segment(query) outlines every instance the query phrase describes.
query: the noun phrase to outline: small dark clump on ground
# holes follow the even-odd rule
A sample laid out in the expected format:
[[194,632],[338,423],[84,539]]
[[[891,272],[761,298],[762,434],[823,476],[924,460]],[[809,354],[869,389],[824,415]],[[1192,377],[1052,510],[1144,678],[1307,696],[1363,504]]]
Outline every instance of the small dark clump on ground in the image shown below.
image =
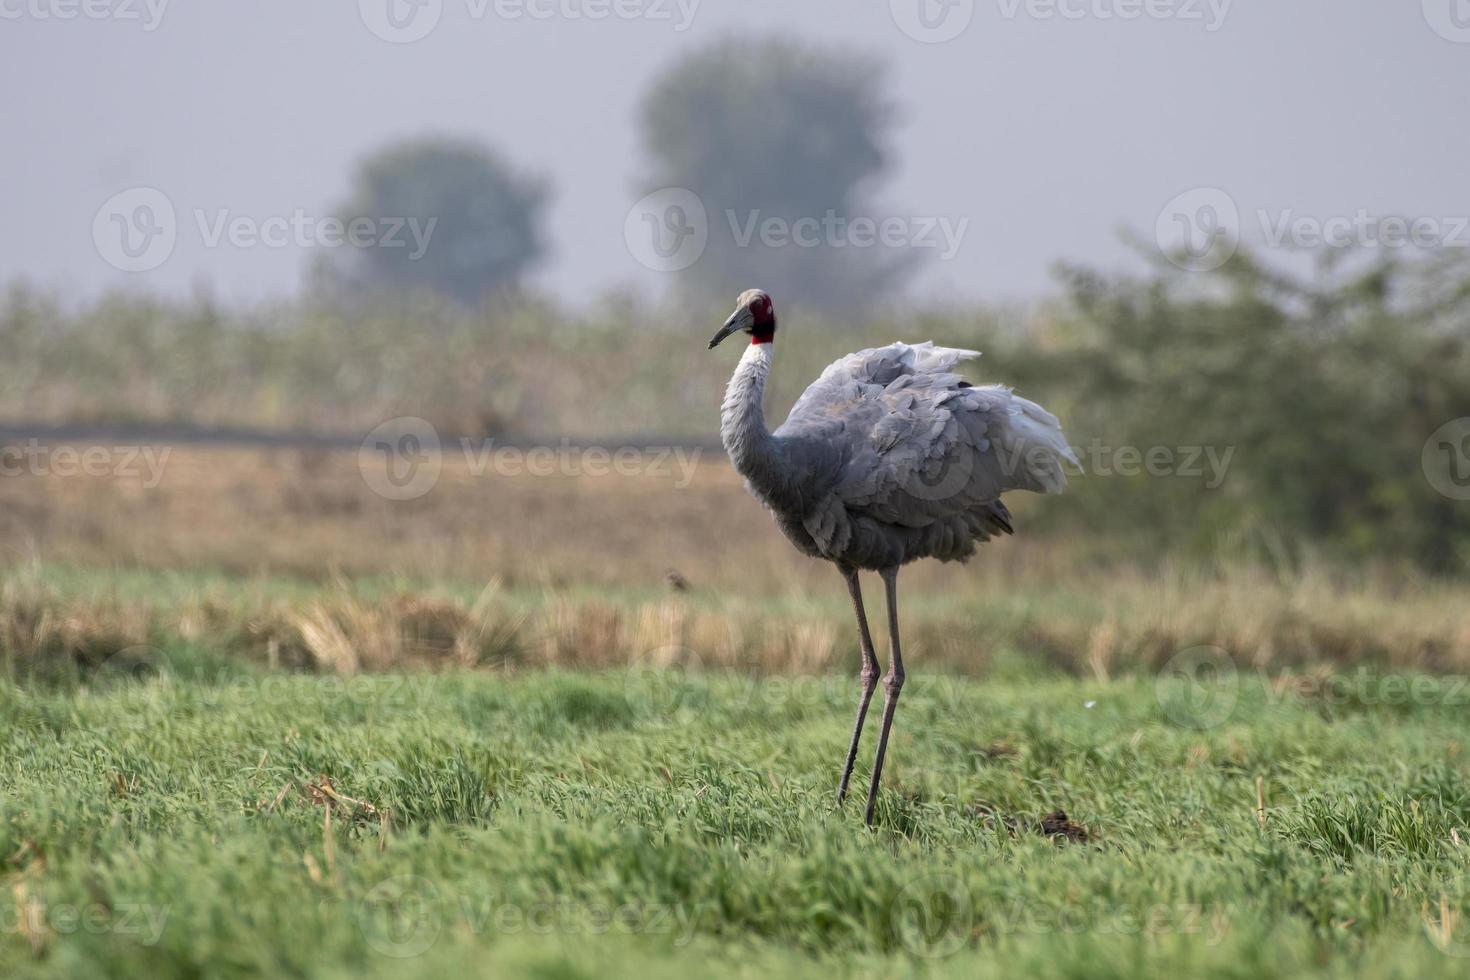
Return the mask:
[[1008,742],[996,742],[989,745],[979,747],[974,751],[981,757],[990,761],[1006,758],[1011,758],[1019,755],[1017,748]]
[[1070,820],[1064,811],[1056,810],[1042,818],[1040,825],[1040,833],[1055,838],[1061,838],[1068,842],[1084,843],[1089,840],[1089,833],[1087,828]]
[[1087,843],[1092,837],[1086,827],[1071,820],[1063,810],[1058,809],[1042,817],[1038,823],[1011,815],[1001,814],[993,807],[983,802],[973,804],[967,809],[970,816],[989,824],[998,823],[1014,836],[1023,831],[1034,832],[1051,838],[1057,843]]

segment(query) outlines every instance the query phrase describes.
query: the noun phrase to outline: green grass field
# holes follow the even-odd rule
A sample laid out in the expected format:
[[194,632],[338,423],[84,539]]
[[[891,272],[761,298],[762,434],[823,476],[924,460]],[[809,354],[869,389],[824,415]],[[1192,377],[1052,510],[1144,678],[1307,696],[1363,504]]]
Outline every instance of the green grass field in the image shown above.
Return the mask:
[[[1470,962],[1470,800],[1464,752],[1470,696],[1457,679],[1349,674],[1328,682],[1273,684],[1248,672],[1204,685],[1147,676],[1093,683],[1004,664],[983,682],[913,672],[899,714],[875,829],[862,827],[860,799],[836,810],[832,797],[853,707],[854,677],[744,677],[660,671],[427,673],[347,677],[268,673],[181,646],[162,663],[110,665],[89,677],[0,680],[0,974],[6,977],[795,976],[821,971],[879,976],[1465,976]],[[1040,818],[1060,809],[1087,831],[1085,842],[1039,833]],[[856,778],[866,782],[871,728]]]

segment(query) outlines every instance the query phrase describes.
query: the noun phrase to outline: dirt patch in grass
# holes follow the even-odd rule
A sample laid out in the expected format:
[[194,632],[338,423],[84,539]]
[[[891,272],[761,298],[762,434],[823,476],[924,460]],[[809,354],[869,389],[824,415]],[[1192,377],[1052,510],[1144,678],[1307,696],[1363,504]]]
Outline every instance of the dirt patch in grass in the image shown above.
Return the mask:
[[1090,839],[1090,833],[1087,828],[1069,819],[1066,813],[1059,809],[1043,817],[1038,827],[1039,832],[1050,837],[1058,843],[1087,843]]
[[1026,833],[1034,833],[1051,838],[1056,844],[1075,843],[1087,843],[1093,839],[1092,833],[1084,826],[1071,820],[1064,810],[1057,809],[1036,820],[1025,817],[1003,813],[987,803],[980,802],[971,805],[966,811],[971,817],[987,825],[1004,827],[1013,837]]

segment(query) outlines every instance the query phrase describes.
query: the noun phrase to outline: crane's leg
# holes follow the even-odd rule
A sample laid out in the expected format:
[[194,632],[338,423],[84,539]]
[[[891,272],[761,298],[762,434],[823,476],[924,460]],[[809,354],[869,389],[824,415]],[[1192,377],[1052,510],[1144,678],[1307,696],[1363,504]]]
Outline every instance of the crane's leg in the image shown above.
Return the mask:
[[854,729],[837,793],[837,804],[841,804],[845,798],[858,749],[865,718],[877,681],[879,667],[865,614],[857,569],[842,568],[842,572],[847,585],[857,618],[863,661],[861,672],[861,691]]
[[865,816],[865,823],[871,825],[889,734],[905,676],[901,655],[897,614],[896,578],[899,570],[896,566],[882,571],[886,594],[891,646],[891,659],[888,672],[884,678],[884,685],[886,694],[879,741],[872,773]]

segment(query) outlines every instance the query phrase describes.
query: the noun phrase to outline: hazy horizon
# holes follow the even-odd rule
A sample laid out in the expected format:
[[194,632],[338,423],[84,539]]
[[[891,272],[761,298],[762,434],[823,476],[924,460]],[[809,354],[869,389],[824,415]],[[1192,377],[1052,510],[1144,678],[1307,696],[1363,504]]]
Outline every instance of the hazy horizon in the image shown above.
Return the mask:
[[[1138,265],[1120,229],[1150,237],[1170,224],[1170,201],[1197,187],[1223,191],[1247,243],[1333,219],[1359,241],[1364,223],[1395,214],[1427,222],[1426,235],[1470,246],[1464,171],[1470,133],[1455,123],[1470,69],[1470,18],[1455,19],[1457,0],[1351,10],[1323,1],[1268,5],[1210,0],[909,0],[784,5],[764,0],[419,0],[365,0],[307,7],[283,0],[231,8],[150,0],[0,0],[0,72],[11,95],[0,112],[10,139],[0,163],[0,192],[8,228],[0,244],[0,283],[25,279],[79,300],[119,286],[181,296],[200,286],[225,301],[252,301],[292,294],[312,261],[312,246],[210,245],[207,225],[224,217],[319,219],[344,197],[356,161],[387,141],[444,133],[482,140],[518,167],[550,178],[549,254],[529,283],[576,305],[620,287],[658,294],[669,278],[640,264],[623,239],[628,212],[647,190],[635,108],[655,76],[691,50],[736,35],[756,47],[772,36],[876,54],[888,64],[888,91],[897,110],[892,172],[874,192],[871,217],[910,216],[965,225],[951,259],[931,251],[909,292],[928,301],[1024,300],[1045,292],[1058,259],[1118,268]],[[93,225],[108,198],[138,186],[161,190],[178,214],[177,243],[159,267],[129,274],[108,263],[93,240]],[[426,37],[403,44],[383,39],[393,23],[434,24]],[[1212,191],[1184,199],[1191,209],[1216,203]],[[383,20],[390,1],[401,20]]]

